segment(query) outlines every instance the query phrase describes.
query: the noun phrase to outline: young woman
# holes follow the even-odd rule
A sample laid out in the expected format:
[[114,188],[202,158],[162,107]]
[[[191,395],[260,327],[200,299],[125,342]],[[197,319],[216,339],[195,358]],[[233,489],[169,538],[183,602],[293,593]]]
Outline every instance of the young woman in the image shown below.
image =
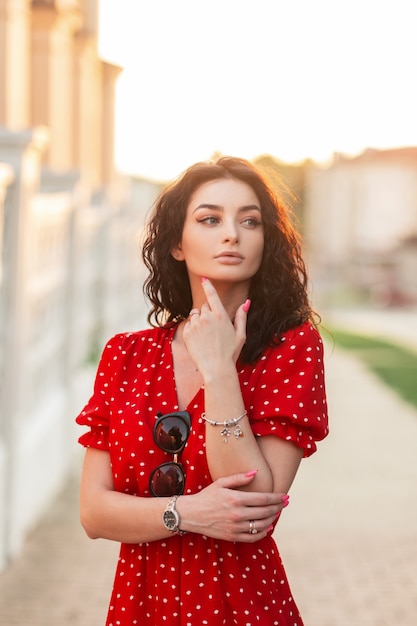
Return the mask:
[[106,626],[158,625],[182,626],[259,625],[302,626],[302,622],[293,599],[272,533],[283,508],[288,504],[288,492],[303,456],[310,456],[328,432],[322,344],[307,296],[307,276],[297,235],[292,226],[288,209],[276,198],[259,172],[248,161],[224,156],[215,163],[197,163],[164,191],[154,206],[142,252],[149,274],[144,289],[153,306],[148,318],[153,327],[144,331],[117,335],[107,343],[100,362],[93,395],[76,422],[90,428],[79,440],[86,448],[81,489],[81,521],[89,537],[112,539],[122,544]]

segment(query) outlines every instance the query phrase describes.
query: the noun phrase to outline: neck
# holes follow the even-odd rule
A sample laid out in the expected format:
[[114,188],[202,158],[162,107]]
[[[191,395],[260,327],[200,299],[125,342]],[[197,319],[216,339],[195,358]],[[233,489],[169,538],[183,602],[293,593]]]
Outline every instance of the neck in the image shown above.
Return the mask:
[[[229,315],[230,319],[234,319],[237,310],[245,301],[248,297],[249,291],[249,282],[235,283],[228,283],[212,281],[212,283],[216,290],[221,300],[224,307]],[[196,284],[192,285],[193,307],[191,307],[200,309],[202,304],[206,301],[205,295],[202,287],[200,281]]]

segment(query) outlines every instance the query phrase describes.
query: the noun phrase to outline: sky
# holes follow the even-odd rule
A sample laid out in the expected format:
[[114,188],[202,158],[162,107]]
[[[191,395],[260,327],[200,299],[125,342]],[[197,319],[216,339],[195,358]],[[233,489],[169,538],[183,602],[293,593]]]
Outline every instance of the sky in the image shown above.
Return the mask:
[[209,0],[101,0],[100,23],[100,50],[103,57],[124,67],[117,84],[116,133],[116,164],[121,171],[160,180],[171,180],[195,161],[209,159],[217,152],[251,159],[266,153],[292,164],[308,158],[325,163],[336,152],[354,156],[366,148],[385,148],[417,145],[417,38],[414,0]]

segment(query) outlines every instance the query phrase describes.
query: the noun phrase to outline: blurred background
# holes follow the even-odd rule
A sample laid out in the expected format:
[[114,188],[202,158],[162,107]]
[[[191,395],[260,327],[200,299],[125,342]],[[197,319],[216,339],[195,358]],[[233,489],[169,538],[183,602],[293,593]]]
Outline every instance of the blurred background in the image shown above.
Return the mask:
[[143,268],[140,259],[140,239],[145,217],[164,184],[196,161],[226,154],[248,158],[282,180],[297,194],[294,208],[302,233],[311,279],[311,297],[325,325],[387,336],[405,346],[417,346],[417,92],[414,79],[417,50],[413,0],[377,1],[292,0],[223,1],[49,0],[0,0],[0,570],[6,571],[23,550],[28,534],[49,508],[79,459],[74,418],[90,394],[97,360],[106,339],[115,332],[138,329],[146,323],[146,306],[142,297]]

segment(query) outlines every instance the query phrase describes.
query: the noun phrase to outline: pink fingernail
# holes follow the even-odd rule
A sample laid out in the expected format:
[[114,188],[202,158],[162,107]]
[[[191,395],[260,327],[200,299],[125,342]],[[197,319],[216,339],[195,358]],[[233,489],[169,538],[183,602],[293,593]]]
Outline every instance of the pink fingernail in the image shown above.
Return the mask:
[[247,299],[244,304],[243,307],[244,312],[246,312],[247,313],[251,305],[251,300],[249,299]]
[[271,532],[273,530],[273,526],[272,524],[267,528],[267,532]]
[[257,469],[255,470],[253,470],[247,473],[246,472],[246,477],[252,477],[256,475],[258,471]]
[[201,282],[205,282],[207,279],[207,277],[203,276],[201,276]]

